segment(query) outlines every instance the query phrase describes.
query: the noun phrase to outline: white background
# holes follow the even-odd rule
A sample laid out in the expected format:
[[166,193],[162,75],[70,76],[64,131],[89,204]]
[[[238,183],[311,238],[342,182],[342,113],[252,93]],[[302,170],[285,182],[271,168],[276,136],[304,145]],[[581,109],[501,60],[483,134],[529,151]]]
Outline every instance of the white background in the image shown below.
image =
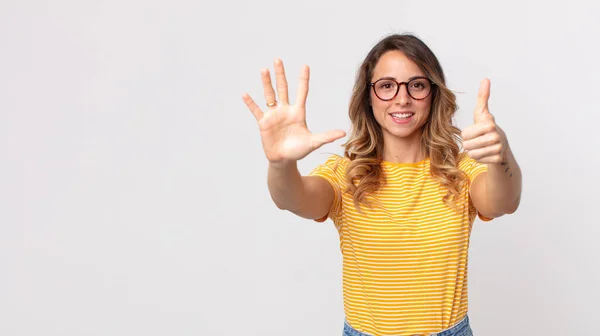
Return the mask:
[[[554,335],[597,334],[600,294],[599,195],[599,44],[598,4],[573,1],[486,2],[340,1],[284,1],[218,2],[174,0],[65,1],[0,0],[0,335],[338,335],[342,333],[341,259],[337,234],[331,222],[315,223],[276,209],[266,189],[266,165],[255,121],[240,99],[244,91],[264,105],[259,71],[281,56],[287,69],[293,98],[301,64],[311,65],[312,73],[307,110],[309,127],[315,132],[348,127],[347,107],[356,71],[367,52],[382,37],[393,32],[412,32],[424,40],[439,57],[461,109],[455,119],[462,129],[470,124],[480,79],[491,78],[490,110],[507,135],[524,175],[524,191],[519,212],[488,223],[476,221],[470,251],[470,315],[475,335]],[[298,164],[305,174],[332,152],[341,153],[341,140],[317,151]]]

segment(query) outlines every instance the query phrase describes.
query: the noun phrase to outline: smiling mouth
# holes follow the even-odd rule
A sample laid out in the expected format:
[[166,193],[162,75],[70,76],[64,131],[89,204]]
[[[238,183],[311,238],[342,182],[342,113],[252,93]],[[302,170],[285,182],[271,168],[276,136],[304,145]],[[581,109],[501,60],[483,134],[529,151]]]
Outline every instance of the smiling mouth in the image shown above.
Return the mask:
[[412,112],[396,112],[394,113],[390,113],[390,114],[393,118],[401,120],[408,119],[416,114]]

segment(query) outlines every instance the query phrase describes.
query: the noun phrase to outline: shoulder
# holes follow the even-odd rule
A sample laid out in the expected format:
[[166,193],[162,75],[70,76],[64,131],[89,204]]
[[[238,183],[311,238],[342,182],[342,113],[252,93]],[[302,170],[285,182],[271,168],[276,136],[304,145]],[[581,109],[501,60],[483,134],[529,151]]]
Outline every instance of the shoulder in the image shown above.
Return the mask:
[[330,163],[346,165],[350,162],[350,159],[347,157],[337,154],[332,154],[326,159],[325,163]]
[[478,162],[472,158],[465,152],[461,152],[459,155],[458,163],[457,165],[460,170],[464,172],[468,176],[471,181],[478,175],[483,172],[487,172],[487,165]]
[[458,168],[462,170],[468,168],[468,167],[473,165],[474,162],[477,162],[471,158],[466,152],[460,152],[458,156]]
[[314,171],[321,170],[327,170],[333,172],[340,173],[338,172],[344,173],[347,167],[350,162],[349,158],[336,154],[330,154],[325,161],[315,167]]
[[317,176],[323,178],[329,182],[335,187],[339,187],[344,184],[347,167],[350,161],[348,158],[335,154],[331,154],[333,155],[328,156],[326,160],[315,167],[312,170],[308,175],[311,176]]

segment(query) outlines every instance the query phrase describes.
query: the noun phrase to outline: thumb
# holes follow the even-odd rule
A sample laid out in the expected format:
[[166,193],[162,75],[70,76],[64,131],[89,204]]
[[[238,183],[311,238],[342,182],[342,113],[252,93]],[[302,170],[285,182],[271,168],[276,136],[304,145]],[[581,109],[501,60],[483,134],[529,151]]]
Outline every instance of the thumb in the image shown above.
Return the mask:
[[330,143],[346,136],[346,132],[342,130],[332,130],[327,132],[318,134],[313,134],[311,137],[311,146],[314,151],[325,144]]
[[485,78],[481,81],[478,94],[477,103],[476,107],[474,111],[474,122],[477,123],[491,116],[488,109],[488,102],[490,94],[490,88],[491,84],[489,79]]

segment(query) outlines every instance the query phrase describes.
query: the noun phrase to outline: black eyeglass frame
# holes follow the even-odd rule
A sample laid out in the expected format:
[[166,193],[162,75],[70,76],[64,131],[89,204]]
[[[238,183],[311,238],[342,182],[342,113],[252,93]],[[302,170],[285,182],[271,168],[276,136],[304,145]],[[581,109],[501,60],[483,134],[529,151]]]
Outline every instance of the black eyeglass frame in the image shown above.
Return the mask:
[[[433,90],[433,88],[436,84],[428,78],[424,76],[417,77],[413,77],[410,81],[406,82],[399,82],[391,78],[382,78],[376,81],[368,84],[373,88],[373,91],[377,97],[379,99],[383,101],[390,101],[396,98],[402,85],[405,84],[407,88],[407,92],[411,98],[417,100],[421,100],[425,99],[430,95]],[[416,80],[420,80],[421,79],[425,79],[429,82],[431,86],[428,93],[425,97],[421,98],[417,98],[413,97],[408,88],[410,83]],[[391,81],[397,83],[397,88],[396,92],[392,97],[388,99],[384,99],[380,97],[375,89],[375,85],[379,82],[384,80]]]

